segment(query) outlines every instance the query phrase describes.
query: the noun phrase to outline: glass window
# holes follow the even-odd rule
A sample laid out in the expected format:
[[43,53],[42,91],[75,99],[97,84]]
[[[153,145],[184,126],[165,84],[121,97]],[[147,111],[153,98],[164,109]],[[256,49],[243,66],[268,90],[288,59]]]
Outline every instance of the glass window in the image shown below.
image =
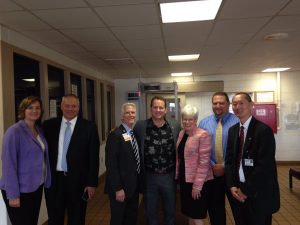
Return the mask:
[[104,100],[104,86],[102,82],[100,85],[100,89],[101,109],[100,108],[101,115],[101,137],[103,141],[104,141],[106,137],[105,120],[105,110],[104,103],[105,105]]
[[107,132],[110,132],[112,128],[112,114],[111,99],[111,91],[107,91],[107,108],[106,106],[107,110],[107,119],[108,123]]
[[94,86],[94,81],[89,79],[86,79],[86,83],[87,99],[87,119],[93,121],[95,121],[95,103]]
[[62,116],[62,113],[60,108],[61,100],[61,99],[64,94],[64,70],[55,67],[50,65],[48,65],[48,81],[49,101],[49,117],[51,118],[55,117]]
[[13,56],[14,76],[15,98],[15,115],[17,121],[17,117],[18,113],[18,107],[23,98],[32,95],[36,96],[40,96],[40,78],[39,61],[14,53]]
[[70,74],[71,84],[71,93],[75,95],[79,98],[80,102],[80,107],[79,116],[83,117],[82,116],[82,95],[81,80],[81,76],[80,76],[76,74],[72,73]]

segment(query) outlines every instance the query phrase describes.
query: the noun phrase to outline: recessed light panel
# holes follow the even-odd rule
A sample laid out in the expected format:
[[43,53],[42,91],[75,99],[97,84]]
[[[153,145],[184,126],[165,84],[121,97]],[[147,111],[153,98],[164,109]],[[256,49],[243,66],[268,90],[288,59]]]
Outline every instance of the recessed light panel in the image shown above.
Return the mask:
[[280,72],[285,71],[291,69],[289,68],[268,68],[262,71],[263,72]]
[[174,55],[168,56],[168,58],[170,62],[183,61],[194,61],[198,60],[199,56],[199,54],[193,54],[189,55]]
[[160,6],[162,18],[162,22],[165,23],[172,23],[181,22],[196,21],[211,20],[215,19],[216,15],[221,4],[222,0],[204,0],[202,1],[193,1],[179,2],[165,3],[161,3]]
[[180,73],[171,73],[171,76],[178,76],[176,77],[181,76],[191,76],[192,74],[192,72],[182,72]]

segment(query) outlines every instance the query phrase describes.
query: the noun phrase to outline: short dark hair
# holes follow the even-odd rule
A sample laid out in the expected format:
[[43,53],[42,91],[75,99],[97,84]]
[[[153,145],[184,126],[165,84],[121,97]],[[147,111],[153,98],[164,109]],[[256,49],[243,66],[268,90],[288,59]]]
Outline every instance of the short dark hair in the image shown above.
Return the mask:
[[212,97],[212,101],[213,103],[213,98],[216,96],[221,96],[225,97],[225,100],[229,103],[230,103],[229,100],[229,98],[226,92],[215,92]]
[[244,95],[245,99],[249,102],[253,102],[252,101],[250,94],[246,92],[237,92],[239,93],[235,93],[235,96],[234,94],[233,98],[238,95]]
[[31,104],[35,102],[39,102],[41,110],[41,118],[43,114],[43,107],[42,102],[40,98],[36,96],[28,96],[23,99],[19,105],[18,112],[18,118],[20,119],[24,119],[25,117],[25,111]]
[[164,97],[160,96],[154,96],[151,100],[150,107],[154,106],[153,105],[153,103],[155,100],[159,100],[164,102],[165,108],[167,107],[166,99]]

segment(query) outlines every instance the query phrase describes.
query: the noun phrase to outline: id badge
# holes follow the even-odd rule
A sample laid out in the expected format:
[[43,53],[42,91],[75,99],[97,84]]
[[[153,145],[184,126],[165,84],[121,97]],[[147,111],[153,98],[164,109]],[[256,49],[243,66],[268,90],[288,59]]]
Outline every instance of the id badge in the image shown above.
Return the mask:
[[249,166],[253,167],[254,166],[253,159],[244,159],[245,166]]
[[131,141],[131,136],[129,134],[125,133],[122,134],[122,135],[124,139],[125,142],[130,141]]

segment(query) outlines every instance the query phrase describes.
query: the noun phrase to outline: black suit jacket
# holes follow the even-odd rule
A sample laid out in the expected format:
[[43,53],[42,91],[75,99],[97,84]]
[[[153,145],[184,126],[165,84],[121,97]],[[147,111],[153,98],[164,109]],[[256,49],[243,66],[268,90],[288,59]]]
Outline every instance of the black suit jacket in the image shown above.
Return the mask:
[[[143,172],[142,169],[142,165],[140,166],[141,172],[138,176],[137,169],[137,165],[132,146],[130,140],[125,141],[123,134],[127,132],[123,125],[120,125],[119,127],[112,131],[109,135],[107,139],[105,150],[105,161],[107,172],[106,176],[105,193],[109,194],[114,195],[116,191],[124,189],[127,198],[131,198],[136,191],[142,192],[141,187],[140,177]],[[141,152],[140,154],[140,162],[143,163]]]
[[[225,164],[225,171],[228,188],[233,187],[240,187],[243,193],[249,198],[246,200],[253,204],[253,208],[259,212],[266,214],[271,214],[279,210],[280,205],[279,188],[277,177],[277,171],[275,159],[275,149],[276,149],[274,136],[271,128],[252,117],[248,129],[244,144],[242,160],[242,164],[246,182],[241,185],[239,183],[237,163],[239,147],[239,129],[240,125],[239,123],[230,128],[228,134],[228,140]],[[247,166],[244,159],[253,159],[253,166]]]
[[[78,117],[73,131],[68,150],[67,155],[68,174],[70,182],[73,191],[81,195],[83,191],[84,187],[88,186],[92,187],[96,187],[98,183],[99,163],[99,145],[100,145],[97,127],[93,122]],[[52,174],[55,174],[56,170],[57,160],[58,156],[58,152],[59,136],[62,118],[54,118],[44,122],[43,127],[46,139],[48,143],[49,149],[49,155],[50,163]],[[53,178],[51,188],[55,188],[56,181],[54,175]]]

